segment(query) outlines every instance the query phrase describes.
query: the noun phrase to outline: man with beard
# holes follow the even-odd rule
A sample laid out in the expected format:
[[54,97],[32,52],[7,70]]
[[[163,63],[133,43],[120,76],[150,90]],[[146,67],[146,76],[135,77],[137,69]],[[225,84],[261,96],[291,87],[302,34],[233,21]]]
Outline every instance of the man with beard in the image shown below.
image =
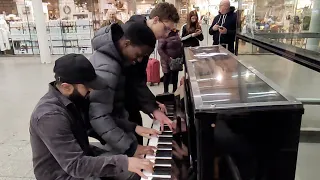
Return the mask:
[[56,81],[49,83],[49,90],[40,100],[33,111],[30,122],[30,136],[33,160],[33,165],[35,177],[42,180],[80,180],[87,179],[85,180],[101,179],[98,177],[111,177],[117,179],[139,179],[133,172],[143,176],[141,169],[152,170],[152,163],[145,159],[129,158],[125,155],[105,156],[98,156],[94,157],[98,151],[102,152],[104,151],[90,145],[87,134],[87,130],[90,124],[87,117],[88,111],[88,95],[92,89],[101,89],[105,88],[105,84],[97,75],[93,67],[87,58],[82,55],[76,54],[70,54],[62,57],[55,61],[54,71]]

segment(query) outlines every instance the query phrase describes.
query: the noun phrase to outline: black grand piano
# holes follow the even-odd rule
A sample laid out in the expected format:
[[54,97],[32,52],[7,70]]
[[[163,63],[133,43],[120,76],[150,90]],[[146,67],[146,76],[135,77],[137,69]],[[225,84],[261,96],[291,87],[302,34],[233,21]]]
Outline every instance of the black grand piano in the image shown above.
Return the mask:
[[[299,142],[301,119],[304,110],[302,104],[282,91],[273,83],[253,68],[243,63],[235,56],[220,46],[185,48],[185,69],[184,84],[180,88],[178,95],[158,95],[157,99],[168,106],[168,116],[177,124],[174,133],[167,126],[161,136],[151,138],[147,144],[159,147],[155,155],[145,157],[155,162],[154,172],[144,172],[150,180],[163,179],[185,180],[189,179],[210,180],[294,180]],[[155,121],[152,128],[159,129],[159,123]]]

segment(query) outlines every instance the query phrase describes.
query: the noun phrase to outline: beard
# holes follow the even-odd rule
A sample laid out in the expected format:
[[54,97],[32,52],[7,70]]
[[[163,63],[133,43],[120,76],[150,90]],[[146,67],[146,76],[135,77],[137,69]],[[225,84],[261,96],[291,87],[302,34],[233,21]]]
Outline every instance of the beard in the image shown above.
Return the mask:
[[81,95],[77,89],[78,88],[74,88],[74,89],[73,93],[69,96],[69,99],[74,103],[76,107],[80,109],[85,111],[89,110],[89,103],[90,105],[89,96],[89,92],[90,94],[89,90],[85,96],[83,96]]

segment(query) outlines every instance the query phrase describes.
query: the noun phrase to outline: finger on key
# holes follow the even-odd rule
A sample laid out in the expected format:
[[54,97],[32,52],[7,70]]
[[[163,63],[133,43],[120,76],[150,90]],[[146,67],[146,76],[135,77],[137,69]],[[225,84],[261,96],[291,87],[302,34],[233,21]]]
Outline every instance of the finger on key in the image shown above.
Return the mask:
[[164,130],[164,122],[162,121],[160,121],[160,126],[161,124],[160,131],[163,132]]
[[144,179],[148,179],[149,178],[145,175],[139,170],[138,170],[134,172]]
[[152,130],[152,135],[157,135],[161,134],[161,132],[157,130],[153,129]]
[[144,137],[148,139],[150,139],[152,137],[148,134],[143,134],[143,138]]

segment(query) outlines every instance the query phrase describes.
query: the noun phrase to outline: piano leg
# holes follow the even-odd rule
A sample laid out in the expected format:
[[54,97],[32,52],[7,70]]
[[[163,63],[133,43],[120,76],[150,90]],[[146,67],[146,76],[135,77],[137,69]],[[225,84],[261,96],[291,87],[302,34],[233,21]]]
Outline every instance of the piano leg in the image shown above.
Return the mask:
[[[195,120],[195,126],[197,133],[197,148],[198,146],[197,153],[197,173],[198,171],[197,178],[199,180],[203,180],[214,179],[214,170],[213,172],[214,166],[214,128],[212,125],[215,123],[213,118],[206,118],[201,116],[205,116],[208,114],[202,114],[200,113],[196,115]],[[202,119],[206,119],[205,121]]]

